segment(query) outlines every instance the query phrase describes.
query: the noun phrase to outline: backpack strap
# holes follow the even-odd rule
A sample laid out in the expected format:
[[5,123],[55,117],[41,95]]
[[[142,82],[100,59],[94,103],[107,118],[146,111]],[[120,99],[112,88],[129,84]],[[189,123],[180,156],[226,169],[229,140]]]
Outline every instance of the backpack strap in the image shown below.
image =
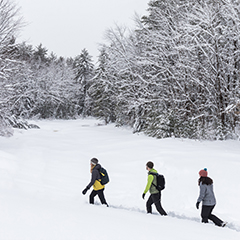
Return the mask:
[[102,176],[101,172],[101,168],[96,170],[100,173],[99,174],[100,178],[96,180],[99,181],[101,183]]
[[147,173],[153,175],[157,177],[159,174],[154,172],[149,172]]
[[[154,172],[149,172],[147,173],[153,175],[157,177],[159,174]],[[152,181],[152,185],[158,190],[156,191],[160,191],[157,189],[157,185],[155,185]]]

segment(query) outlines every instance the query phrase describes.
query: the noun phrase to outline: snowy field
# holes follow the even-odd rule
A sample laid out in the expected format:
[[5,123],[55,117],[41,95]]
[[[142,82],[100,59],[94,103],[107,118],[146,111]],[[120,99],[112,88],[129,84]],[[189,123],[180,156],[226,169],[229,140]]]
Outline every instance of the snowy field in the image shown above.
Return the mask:
[[[156,139],[147,137],[143,135],[132,134],[131,130],[123,128],[117,128],[112,125],[104,126],[99,124],[99,120],[90,119],[86,120],[56,121],[40,121],[34,122],[42,129],[24,130],[15,130],[14,136],[10,138],[0,138],[0,240],[131,240],[161,239],[168,240],[240,240],[240,142],[234,141],[228,141],[216,142],[173,139]],[[198,171],[204,167],[208,168],[209,175],[214,181],[214,186],[217,204],[213,212],[223,220],[228,222],[228,226],[224,228],[217,227],[212,224],[201,224],[200,219],[200,211],[195,208],[196,201],[199,191],[197,183],[198,177]],[[145,209],[146,200],[141,199],[147,180],[145,165],[148,160],[154,161],[156,170],[165,175],[166,181],[166,188],[162,194],[162,205],[169,215],[165,217],[158,215],[154,208],[154,214],[147,215]],[[97,157],[102,165],[108,170],[111,181],[106,187],[105,195],[110,207],[105,207],[99,204],[97,199],[95,206],[88,204],[89,191],[84,197],[81,192],[90,181],[90,161],[91,157]]]

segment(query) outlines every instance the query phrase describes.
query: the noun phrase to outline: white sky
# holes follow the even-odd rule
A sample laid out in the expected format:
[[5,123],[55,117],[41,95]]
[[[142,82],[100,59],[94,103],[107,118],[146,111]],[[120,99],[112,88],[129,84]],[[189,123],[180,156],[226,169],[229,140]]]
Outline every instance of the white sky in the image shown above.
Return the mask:
[[27,24],[20,33],[18,40],[21,41],[25,41],[29,44],[36,46],[41,43],[48,49],[49,53],[54,52],[59,56],[72,57],[79,55],[82,49],[86,48],[95,60],[99,53],[98,50],[98,44],[104,42],[104,34],[107,28],[114,27],[115,23],[119,25],[124,25],[130,27],[134,26],[133,17],[134,19],[135,12],[141,16],[146,14],[149,0],[15,0],[18,6],[21,7],[21,14]]

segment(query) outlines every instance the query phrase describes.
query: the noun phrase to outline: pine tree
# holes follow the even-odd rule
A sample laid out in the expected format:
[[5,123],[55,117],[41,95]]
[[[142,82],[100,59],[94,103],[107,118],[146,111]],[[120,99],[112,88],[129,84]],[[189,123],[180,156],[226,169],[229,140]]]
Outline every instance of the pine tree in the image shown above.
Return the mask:
[[100,50],[100,54],[98,60],[98,67],[96,68],[95,75],[90,82],[90,87],[88,90],[88,94],[90,98],[90,105],[91,115],[98,118],[104,119],[106,124],[110,122],[115,122],[116,118],[115,114],[116,100],[114,84],[110,75],[109,69],[110,65],[109,62],[109,58],[105,46]]
[[89,82],[93,75],[94,71],[94,65],[91,57],[86,49],[83,49],[80,55],[75,58],[73,63],[73,67],[75,74],[75,82],[79,85],[78,89],[79,93],[75,96],[78,100],[78,105],[80,106],[80,110],[79,114],[87,115],[88,113],[88,100],[87,91],[89,87]]

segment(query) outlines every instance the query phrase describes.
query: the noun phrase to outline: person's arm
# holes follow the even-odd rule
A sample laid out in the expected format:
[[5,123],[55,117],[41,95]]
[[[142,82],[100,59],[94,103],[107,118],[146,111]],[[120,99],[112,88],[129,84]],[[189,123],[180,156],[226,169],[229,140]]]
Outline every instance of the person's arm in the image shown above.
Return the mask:
[[200,186],[200,192],[199,196],[197,200],[198,203],[199,201],[199,203],[204,199],[206,190],[206,186],[201,183]]
[[90,182],[87,186],[88,189],[90,189],[94,184],[97,179],[98,174],[97,170],[93,170],[92,173],[92,177]]
[[84,194],[85,195],[87,191],[91,188],[97,179],[98,174],[97,170],[94,171],[93,169],[92,174],[91,181],[90,182],[87,186],[82,192],[82,194]]
[[154,176],[151,174],[148,175],[148,180],[145,190],[144,189],[144,194],[146,194],[149,190],[154,179]]

